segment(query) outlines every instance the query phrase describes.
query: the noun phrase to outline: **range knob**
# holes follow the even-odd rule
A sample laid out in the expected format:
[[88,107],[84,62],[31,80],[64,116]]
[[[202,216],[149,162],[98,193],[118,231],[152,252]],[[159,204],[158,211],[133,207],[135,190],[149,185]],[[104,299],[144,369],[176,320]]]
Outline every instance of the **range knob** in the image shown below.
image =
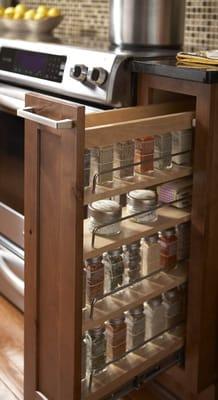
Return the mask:
[[101,86],[106,82],[108,75],[107,71],[104,69],[100,67],[98,68],[96,67],[91,70],[89,70],[87,78],[90,82],[95,84],[99,86]]
[[86,80],[88,72],[88,67],[82,64],[77,64],[72,68],[71,68],[70,72],[70,76],[75,79],[81,82],[84,82]]

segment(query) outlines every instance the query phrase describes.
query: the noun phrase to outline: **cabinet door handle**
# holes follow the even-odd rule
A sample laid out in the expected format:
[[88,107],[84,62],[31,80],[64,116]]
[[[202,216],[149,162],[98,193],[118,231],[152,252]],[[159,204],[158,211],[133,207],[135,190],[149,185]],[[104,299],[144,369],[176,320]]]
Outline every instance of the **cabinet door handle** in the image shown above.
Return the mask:
[[70,119],[58,120],[54,120],[40,115],[35,113],[35,109],[32,107],[26,107],[18,110],[17,113],[18,116],[23,118],[40,124],[54,129],[70,129],[74,127],[75,123],[74,121]]

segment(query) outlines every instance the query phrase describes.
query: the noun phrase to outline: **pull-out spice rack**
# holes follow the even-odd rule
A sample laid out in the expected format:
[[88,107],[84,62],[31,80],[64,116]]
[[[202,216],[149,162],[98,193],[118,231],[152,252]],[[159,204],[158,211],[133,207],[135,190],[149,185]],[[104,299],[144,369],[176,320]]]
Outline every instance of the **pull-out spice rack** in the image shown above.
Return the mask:
[[[171,131],[191,129],[195,118],[195,103],[188,101],[158,104],[111,111],[85,116],[83,107],[39,95],[26,95],[26,106],[32,107],[44,115],[58,120],[71,118],[74,122],[72,129],[56,130],[26,121],[26,149],[25,171],[26,200],[25,233],[26,269],[25,337],[25,398],[64,400],[99,400],[118,398],[124,387],[130,389],[178,362],[186,340],[189,349],[184,370],[179,371],[182,376],[184,372],[193,394],[198,390],[202,378],[202,389],[208,382],[213,369],[214,348],[205,345],[209,327],[214,328],[212,320],[206,323],[205,310],[209,311],[210,300],[207,296],[202,310],[201,296],[205,293],[204,286],[213,287],[213,274],[208,275],[206,247],[212,262],[212,252],[208,243],[208,232],[213,235],[216,230],[213,214],[206,213],[208,201],[215,199],[205,187],[213,187],[209,173],[211,169],[210,155],[217,150],[217,141],[208,135],[210,114],[205,112],[205,103],[198,87],[189,83],[175,86],[175,82],[166,82],[162,79],[150,82],[151,86],[160,85],[166,91],[176,91],[198,97],[194,157],[193,168],[177,167],[164,171],[155,171],[151,176],[135,177],[131,180],[115,180],[110,184],[97,187],[94,193],[91,187],[84,192],[83,171],[85,150],[158,134],[166,134]],[[93,376],[91,388],[87,385],[81,389],[81,341],[82,333],[129,309],[184,283],[189,280],[188,318],[187,329],[170,331],[152,340],[149,344],[129,353],[118,361],[109,365],[106,370]],[[109,251],[191,220],[191,259],[179,267],[166,272],[159,272],[96,302],[91,317],[89,310],[82,312],[83,285],[83,267],[86,260]],[[121,223],[121,234],[110,238],[97,235],[93,247],[87,219],[84,220],[84,206],[97,200],[127,193],[133,189],[148,188],[188,176],[193,174],[193,210],[178,209],[166,205],[158,210],[158,219],[148,225],[138,224],[128,219]],[[214,289],[212,309],[216,308]],[[190,359],[192,345],[195,356]],[[203,246],[206,234],[208,246]],[[184,399],[199,399],[190,395]],[[214,116],[211,125],[215,126],[216,117]],[[206,88],[207,100],[211,96]],[[204,320],[204,328],[198,333]],[[142,95],[142,104],[147,102]],[[214,269],[211,261],[209,270]],[[197,334],[197,342],[192,336]],[[215,171],[212,176],[217,180]],[[192,372],[197,370],[195,377]]]

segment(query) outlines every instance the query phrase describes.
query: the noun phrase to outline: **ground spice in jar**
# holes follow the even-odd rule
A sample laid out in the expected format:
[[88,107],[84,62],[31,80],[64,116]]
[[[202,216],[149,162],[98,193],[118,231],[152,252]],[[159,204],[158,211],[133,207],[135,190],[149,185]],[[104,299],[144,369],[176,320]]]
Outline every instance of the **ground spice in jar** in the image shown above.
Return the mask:
[[161,265],[160,258],[160,252],[161,248],[160,246],[158,234],[155,234],[151,236],[144,239],[141,246],[142,250],[142,271],[145,276],[150,274],[161,268],[160,265]]
[[106,146],[104,147],[100,147],[91,149],[91,174],[92,178],[95,174],[100,174],[98,177],[98,183],[101,184],[108,182],[113,180],[113,146]]
[[134,174],[134,150],[135,148],[134,141],[130,140],[129,141],[122,143],[116,143],[114,146],[114,168],[121,168],[123,169],[117,170],[119,171],[114,171],[114,177],[119,178],[123,178],[132,177]]
[[116,289],[117,287],[122,286],[124,277],[124,262],[122,254],[123,254],[122,248],[120,248],[113,251],[106,253],[104,253],[103,257],[103,261],[105,269],[105,292],[108,293]]
[[88,205],[89,227],[89,229],[92,233],[95,228],[108,223],[109,225],[98,230],[98,234],[106,236],[112,236],[120,233],[120,223],[116,221],[121,218],[122,214],[122,209],[120,205],[116,201],[110,200],[100,200]]
[[177,236],[177,257],[178,261],[181,261],[186,259],[189,258],[190,250],[191,230],[191,224],[190,222],[186,222],[177,226],[176,230]]
[[127,329],[126,328],[125,315],[123,314],[118,318],[112,319],[107,322],[106,326],[107,348],[107,356],[108,360],[116,360],[120,358],[125,355],[126,351],[126,333]]
[[145,306],[146,326],[146,339],[148,339],[152,338],[157,335],[162,333],[165,329],[165,309],[162,301],[162,297],[160,296],[159,296],[147,302]]
[[97,372],[101,370],[105,367],[106,361],[106,343],[105,330],[104,326],[99,326],[94,329],[89,331],[88,332],[86,337],[87,343],[87,371],[88,373]]
[[176,155],[178,156],[173,156],[173,163],[177,164],[178,165],[191,165],[192,158],[192,154],[193,130],[191,129],[186,129],[188,130],[176,131],[172,132],[172,154],[182,153],[183,152],[187,152],[186,154]]
[[182,315],[182,307],[181,298],[179,294],[179,292],[177,288],[175,288],[163,294],[163,304],[165,308],[165,315],[166,329],[170,329],[174,327],[181,321]]
[[145,174],[151,171],[153,171],[154,167],[154,137],[150,136],[146,136],[148,137],[136,139],[135,142],[135,163],[142,163],[139,165],[135,166],[135,172],[139,174]]
[[127,349],[130,350],[135,348],[143,344],[145,340],[145,321],[144,306],[143,304],[141,305],[136,307],[136,308],[129,310],[126,317],[127,329]]
[[85,267],[86,265],[86,291],[87,301],[88,303],[92,303],[95,299],[98,299],[102,297],[104,293],[104,265],[102,262],[102,257],[97,257],[90,259],[86,260]]
[[133,217],[133,220],[138,223],[145,224],[155,221],[157,218],[156,210],[157,204],[157,197],[155,192],[150,190],[136,190],[129,192],[127,195],[127,209],[129,214],[132,214],[141,212],[145,211],[145,214],[143,214]]
[[134,242],[126,246],[125,256],[125,260],[127,268],[127,279],[128,283],[134,282],[135,281],[140,278],[141,274],[141,244],[140,240],[135,242]]
[[170,269],[176,266],[177,262],[177,239],[176,232],[175,228],[171,228],[166,230],[161,233],[159,241],[161,249],[161,267],[166,269]]
[[156,161],[154,163],[155,168],[161,170],[167,169],[172,167],[172,137],[171,133],[166,133],[168,134],[161,135],[157,135],[155,136],[154,149],[154,157]]

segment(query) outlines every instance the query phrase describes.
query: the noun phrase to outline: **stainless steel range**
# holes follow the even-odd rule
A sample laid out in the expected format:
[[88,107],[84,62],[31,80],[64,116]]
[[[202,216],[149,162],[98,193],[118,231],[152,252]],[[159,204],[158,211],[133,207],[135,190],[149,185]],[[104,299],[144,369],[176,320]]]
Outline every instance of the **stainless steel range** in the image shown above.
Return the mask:
[[[130,64],[133,54],[117,51],[86,49],[70,45],[46,43],[2,38],[0,42],[0,119],[1,123],[0,134],[0,291],[19,307],[23,311],[24,279],[24,239],[23,235],[24,227],[24,123],[21,117],[25,111],[25,94],[30,91],[47,93],[57,97],[63,97],[75,102],[86,104],[86,112],[91,112],[113,107],[124,107],[132,104],[134,100],[134,85],[132,79]],[[161,54],[147,51],[146,56],[154,57]],[[137,54],[138,58],[144,56],[145,54]]]

